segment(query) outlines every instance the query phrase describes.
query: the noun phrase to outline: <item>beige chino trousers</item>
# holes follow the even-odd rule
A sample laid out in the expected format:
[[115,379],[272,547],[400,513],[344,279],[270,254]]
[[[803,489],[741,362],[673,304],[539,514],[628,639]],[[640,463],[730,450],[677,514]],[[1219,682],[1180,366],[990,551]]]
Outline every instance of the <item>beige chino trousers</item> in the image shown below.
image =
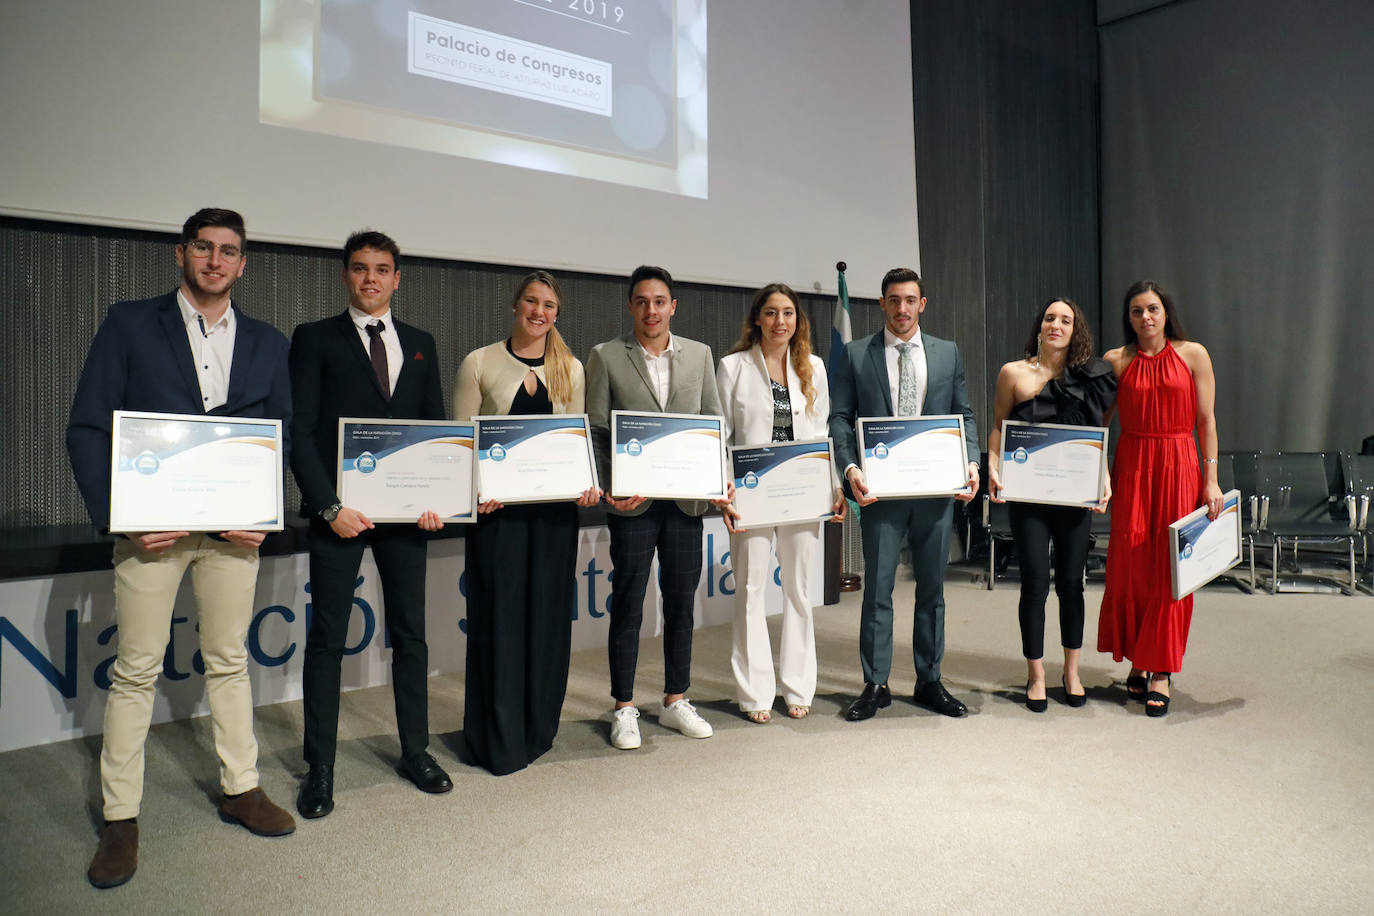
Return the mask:
[[205,667],[206,691],[211,712],[213,740],[220,760],[220,783],[225,794],[240,794],[258,786],[257,744],[253,729],[253,706],[247,664],[246,637],[252,617],[259,562],[257,549],[236,546],[195,532],[161,553],[144,552],[132,541],[120,538],[114,549],[115,602],[118,642],[105,714],[101,770],[105,820],[119,820],[138,816],[143,790],[145,744],[151,721],[155,691],[169,640],[173,607],[180,583],[189,567],[198,611],[200,648]]

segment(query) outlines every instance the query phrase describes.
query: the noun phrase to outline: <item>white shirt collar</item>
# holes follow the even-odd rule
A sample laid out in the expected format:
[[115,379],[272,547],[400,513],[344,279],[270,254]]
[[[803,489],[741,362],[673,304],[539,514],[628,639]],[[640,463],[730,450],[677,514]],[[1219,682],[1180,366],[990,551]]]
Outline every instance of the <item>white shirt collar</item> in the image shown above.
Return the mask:
[[364,330],[372,322],[380,320],[385,324],[384,331],[394,329],[394,325],[390,318],[389,307],[385,312],[378,314],[369,314],[350,305],[347,310],[352,321],[359,330]]
[[[176,299],[184,324],[188,329],[199,322],[197,320],[201,315],[189,301],[182,290],[177,288]],[[234,309],[231,304],[225,309],[219,320],[212,324],[206,323],[206,333],[217,328],[232,329],[235,325]]]
[[[884,333],[885,347],[894,348],[903,341],[884,325]],[[913,345],[916,349],[922,349],[921,333],[918,326],[916,331],[908,342]]]
[[649,353],[640,341],[636,338],[636,344],[640,349],[645,361],[670,355],[673,350],[673,337],[669,331],[668,340],[661,353],[656,357]]

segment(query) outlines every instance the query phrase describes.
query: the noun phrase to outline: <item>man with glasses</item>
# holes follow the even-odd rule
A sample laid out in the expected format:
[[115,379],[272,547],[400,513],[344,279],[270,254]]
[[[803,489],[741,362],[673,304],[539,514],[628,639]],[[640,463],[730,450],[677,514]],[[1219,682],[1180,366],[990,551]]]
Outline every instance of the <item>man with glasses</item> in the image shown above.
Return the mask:
[[[296,828],[292,816],[271,802],[259,786],[246,639],[253,612],[262,532],[230,531],[207,533],[173,531],[123,535],[115,544],[113,558],[118,643],[105,714],[101,769],[105,825],[87,877],[98,888],[114,887],[128,881],[136,870],[145,745],[179,585],[189,568],[198,606],[198,629],[216,750],[220,759],[221,817],[264,837],[289,834]],[[243,219],[232,210],[205,208],[186,219],[175,255],[182,277],[178,288],[162,296],[112,305],[90,347],[71,410],[66,442],[74,474],[93,523],[107,531],[110,518],[112,412],[118,410],[281,419],[285,435],[292,414],[285,337],[271,325],[247,316],[231,301],[230,291],[245,268]]]

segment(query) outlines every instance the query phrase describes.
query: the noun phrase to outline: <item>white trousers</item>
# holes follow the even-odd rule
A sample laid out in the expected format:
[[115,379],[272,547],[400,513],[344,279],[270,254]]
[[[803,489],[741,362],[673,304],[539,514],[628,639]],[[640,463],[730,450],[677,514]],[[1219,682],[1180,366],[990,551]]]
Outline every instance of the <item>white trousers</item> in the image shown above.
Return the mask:
[[246,639],[252,617],[259,561],[257,549],[238,547],[195,532],[160,553],[147,553],[128,540],[120,539],[114,549],[115,607],[119,638],[105,713],[101,771],[105,818],[113,821],[137,816],[143,791],[144,749],[152,715],[156,684],[162,672],[176,594],[186,570],[190,568],[198,612],[200,650],[204,661],[207,696],[211,712],[213,740],[220,759],[220,782],[225,794],[240,794],[258,786],[257,755]]
[[786,704],[811,706],[817,679],[812,597],[808,592],[808,568],[818,559],[818,523],[811,523],[755,529],[731,536],[731,550],[736,589],[731,663],[737,686],[737,702],[743,711],[771,709],[778,692],[766,617],[765,590],[772,586],[772,541],[776,541],[783,597],[783,610],[777,674]]

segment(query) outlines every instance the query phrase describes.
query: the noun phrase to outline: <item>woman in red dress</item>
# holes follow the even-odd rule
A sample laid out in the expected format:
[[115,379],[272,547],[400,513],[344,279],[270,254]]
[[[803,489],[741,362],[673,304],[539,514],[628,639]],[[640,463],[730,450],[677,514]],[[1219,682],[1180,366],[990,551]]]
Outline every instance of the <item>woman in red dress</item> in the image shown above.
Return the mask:
[[1138,281],[1124,296],[1123,328],[1128,344],[1104,354],[1118,378],[1117,406],[1122,426],[1112,471],[1114,493],[1105,590],[1099,618],[1098,648],[1118,661],[1129,659],[1132,665],[1126,684],[1131,698],[1145,700],[1148,716],[1167,715],[1172,673],[1180,671],[1192,614],[1193,597],[1171,600],[1168,525],[1203,504],[1214,519],[1223,505],[1217,478],[1218,441],[1214,413],[1215,380],[1209,355],[1201,344],[1187,340],[1171,299],[1152,281]]

